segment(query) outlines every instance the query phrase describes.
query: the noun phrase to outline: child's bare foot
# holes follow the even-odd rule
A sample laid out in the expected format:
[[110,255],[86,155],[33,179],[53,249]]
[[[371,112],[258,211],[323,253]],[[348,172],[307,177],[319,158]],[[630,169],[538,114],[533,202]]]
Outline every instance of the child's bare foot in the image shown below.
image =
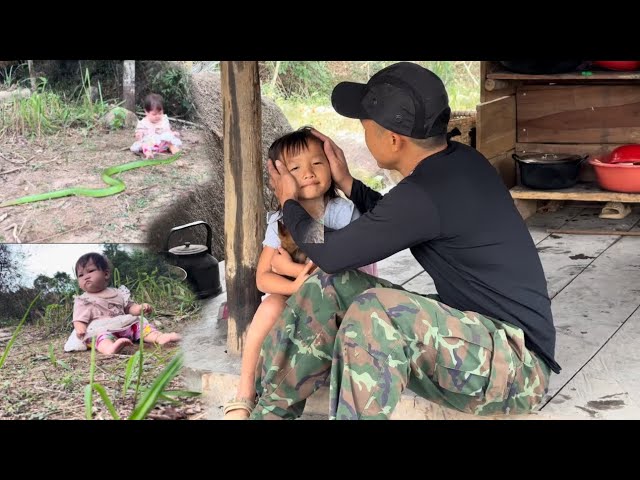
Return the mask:
[[125,346],[129,345],[133,345],[133,343],[130,339],[126,338],[120,338],[114,342],[110,345],[106,345],[104,349],[103,348],[101,353],[108,354],[114,354],[120,352]]
[[182,337],[178,334],[174,332],[170,332],[172,333],[163,333],[157,336],[157,337],[154,342],[160,345],[164,345],[171,342],[178,342],[180,341]]

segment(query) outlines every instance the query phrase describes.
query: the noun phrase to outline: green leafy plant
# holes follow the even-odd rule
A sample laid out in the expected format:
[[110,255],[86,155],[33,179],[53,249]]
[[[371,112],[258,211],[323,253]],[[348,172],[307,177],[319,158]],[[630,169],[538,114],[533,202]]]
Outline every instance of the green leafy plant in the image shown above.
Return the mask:
[[95,390],[100,396],[103,402],[114,419],[119,420],[120,418],[113,404],[106,391],[102,385],[94,382],[95,368],[95,358],[96,350],[95,346],[96,342],[96,337],[93,337],[92,341],[91,352],[90,375],[89,383],[85,388],[85,413],[86,419],[91,420],[93,416],[92,414],[93,400],[93,391]]
[[178,66],[171,66],[159,69],[151,76],[150,88],[152,92],[156,92],[163,96],[165,107],[165,113],[174,116],[188,117],[192,112],[194,108],[191,94],[188,74],[184,69]]
[[71,367],[65,362],[61,360],[57,359],[54,349],[53,344],[49,344],[49,358],[53,366],[57,368],[59,366],[61,366],[67,370],[71,370]]
[[182,366],[183,359],[181,353],[171,360],[160,375],[156,378],[150,387],[146,391],[129,418],[131,420],[141,420],[145,418],[154,407],[163,394],[166,394],[165,389],[170,382],[179,372]]
[[11,87],[19,83],[18,80],[18,71],[22,69],[27,66],[26,62],[18,65],[11,65],[2,69],[1,73],[3,81],[4,87]]
[[120,107],[116,107],[116,108],[112,110],[114,116],[111,122],[110,127],[113,129],[120,129],[124,128],[126,120],[126,110]]

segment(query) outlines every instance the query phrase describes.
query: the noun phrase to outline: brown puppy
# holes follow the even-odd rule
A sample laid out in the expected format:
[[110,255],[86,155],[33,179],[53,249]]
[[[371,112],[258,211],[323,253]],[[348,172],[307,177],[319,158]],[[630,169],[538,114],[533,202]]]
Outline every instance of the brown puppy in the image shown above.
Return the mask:
[[278,235],[281,242],[282,248],[290,254],[292,259],[294,262],[303,264],[306,262],[307,258],[306,254],[300,250],[300,249],[295,243],[290,233],[281,221],[278,221]]

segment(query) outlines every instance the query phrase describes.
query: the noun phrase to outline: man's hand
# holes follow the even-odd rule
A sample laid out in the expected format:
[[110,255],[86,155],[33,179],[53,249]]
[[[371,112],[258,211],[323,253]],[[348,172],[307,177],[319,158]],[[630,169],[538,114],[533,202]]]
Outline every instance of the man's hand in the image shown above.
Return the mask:
[[353,182],[353,178],[350,173],[343,150],[341,149],[327,136],[314,129],[311,129],[311,133],[323,142],[323,148],[329,162],[332,177],[338,188],[344,192],[349,198]]
[[273,162],[269,159],[267,166],[270,177],[270,183],[280,204],[281,208],[288,199],[298,200],[298,185],[295,179],[287,169],[283,162],[279,160],[275,160],[275,168]]

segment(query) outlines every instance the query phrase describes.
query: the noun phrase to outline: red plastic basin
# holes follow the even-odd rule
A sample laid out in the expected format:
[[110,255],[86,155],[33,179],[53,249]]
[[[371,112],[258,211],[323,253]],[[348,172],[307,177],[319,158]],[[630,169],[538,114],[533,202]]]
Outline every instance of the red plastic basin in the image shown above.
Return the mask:
[[616,70],[627,71],[636,70],[640,68],[640,61],[594,61],[593,63],[604,68],[612,70]]
[[602,189],[616,192],[631,193],[640,193],[640,165],[613,164],[607,163],[603,163],[597,159],[593,159],[588,162],[593,166],[598,184]]

